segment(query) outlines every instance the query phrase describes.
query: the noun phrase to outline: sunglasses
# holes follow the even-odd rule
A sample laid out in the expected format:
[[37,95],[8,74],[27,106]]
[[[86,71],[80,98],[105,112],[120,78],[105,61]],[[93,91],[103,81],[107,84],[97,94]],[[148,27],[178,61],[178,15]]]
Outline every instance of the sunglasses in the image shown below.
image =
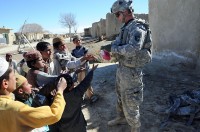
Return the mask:
[[114,14],[116,15],[115,16],[118,18],[122,12],[118,12]]

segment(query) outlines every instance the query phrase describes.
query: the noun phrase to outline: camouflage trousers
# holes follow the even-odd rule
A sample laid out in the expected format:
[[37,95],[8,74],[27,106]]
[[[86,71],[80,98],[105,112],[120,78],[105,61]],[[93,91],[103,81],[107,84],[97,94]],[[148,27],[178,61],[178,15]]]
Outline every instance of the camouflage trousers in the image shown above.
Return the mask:
[[143,92],[142,73],[142,69],[140,68],[132,68],[126,67],[122,65],[119,65],[117,69],[116,76],[116,90],[118,98],[117,103],[117,111],[119,115],[118,116],[125,117],[128,123],[131,127],[135,127],[137,128],[141,126],[140,120],[139,105],[142,103],[143,99]]

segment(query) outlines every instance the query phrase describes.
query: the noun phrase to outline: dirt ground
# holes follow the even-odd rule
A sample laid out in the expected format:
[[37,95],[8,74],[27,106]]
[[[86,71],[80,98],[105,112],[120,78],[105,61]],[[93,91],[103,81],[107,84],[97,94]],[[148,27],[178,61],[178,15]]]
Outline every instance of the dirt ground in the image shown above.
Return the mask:
[[[194,120],[193,124],[189,126],[185,125],[189,118],[184,119],[180,118],[168,121],[165,127],[161,127],[163,121],[167,118],[167,114],[162,112],[164,110],[169,106],[169,95],[176,94],[180,94],[187,90],[192,90],[199,89],[200,79],[200,75],[193,70],[183,66],[184,65],[168,66],[163,62],[159,60],[153,60],[152,63],[145,67],[144,72],[144,85],[145,83],[144,92],[144,100],[140,107],[141,119],[142,126],[141,127],[141,132],[199,132],[200,130],[199,120]],[[95,73],[94,79],[92,83],[96,93],[100,95],[100,101],[93,105],[89,105],[85,108],[83,108],[84,113],[88,123],[88,132],[130,132],[130,127],[127,125],[122,125],[111,127],[107,127],[107,122],[112,119],[116,116],[115,106],[116,102],[116,96],[114,84],[115,78],[116,64],[105,64],[105,66],[99,67]]]
[[[200,79],[200,75],[198,74],[192,69],[182,64],[176,64],[168,66],[163,60],[153,59],[152,63],[146,66],[144,70],[144,100],[140,107],[141,119],[142,126],[141,127],[141,132],[200,132],[200,120],[194,120],[193,124],[189,126],[185,125],[188,118],[184,119],[174,119],[168,122],[166,126],[161,128],[161,123],[166,119],[167,115],[161,111],[169,106],[169,95],[174,94],[180,94],[187,90],[199,89]],[[115,81],[116,63],[111,63],[106,62],[102,63],[99,63],[99,66],[95,72],[92,84],[95,94],[98,94],[100,98],[96,103],[91,105],[86,101],[83,102],[83,112],[88,124],[87,129],[88,132],[130,132],[130,127],[127,125],[120,125],[111,127],[107,126],[107,122],[112,119],[116,116],[116,111],[115,107],[116,101],[115,85]],[[110,41],[101,41],[103,42],[85,44],[87,48],[88,46],[90,52],[96,54],[98,57],[98,54],[102,45],[106,45],[110,43]],[[21,59],[21,54],[16,54],[12,57],[17,60]],[[74,44],[67,44],[70,50],[73,48]]]

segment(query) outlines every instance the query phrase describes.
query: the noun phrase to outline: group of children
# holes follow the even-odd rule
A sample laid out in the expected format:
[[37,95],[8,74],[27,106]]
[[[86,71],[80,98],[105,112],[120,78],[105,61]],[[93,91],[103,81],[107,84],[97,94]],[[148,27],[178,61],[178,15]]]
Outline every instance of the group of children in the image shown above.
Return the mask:
[[[32,107],[29,106],[24,103],[15,100],[15,96],[12,93],[16,90],[16,79],[14,70],[10,67],[8,63],[4,58],[0,58],[0,111],[0,131],[5,132],[25,132],[33,130],[35,128],[43,127],[43,126],[52,124],[60,120],[66,104],[63,96],[63,92],[67,86],[66,81],[65,79],[61,78],[58,83],[56,88],[57,92],[55,96],[54,95],[54,100],[52,104],[50,106]],[[28,92],[27,88],[31,88],[31,86],[26,86],[29,85],[26,78],[21,87],[24,87],[18,91],[24,93],[28,94]]]
[[[29,69],[26,74],[26,78],[15,71],[4,58],[0,58],[0,117],[0,131],[28,131],[32,130],[33,132],[40,131],[42,132],[47,131],[58,132],[67,131],[82,132],[86,131],[86,122],[81,109],[84,94],[86,93],[92,104],[98,100],[98,96],[94,95],[91,83],[93,76],[93,72],[97,67],[98,65],[93,66],[89,72],[89,65],[88,61],[96,59],[93,55],[87,53],[87,49],[81,45],[81,41],[79,36],[75,36],[73,40],[74,44],[76,44],[76,48],[70,53],[67,48],[63,39],[58,37],[53,39],[53,44],[54,52],[52,60],[51,57],[51,45],[47,42],[39,42],[36,47],[37,50],[28,51],[23,56],[23,60]],[[74,82],[78,80],[79,84],[74,87]],[[10,123],[15,124],[9,127]],[[78,76],[77,79],[74,77]],[[67,105],[65,106],[65,101]]]

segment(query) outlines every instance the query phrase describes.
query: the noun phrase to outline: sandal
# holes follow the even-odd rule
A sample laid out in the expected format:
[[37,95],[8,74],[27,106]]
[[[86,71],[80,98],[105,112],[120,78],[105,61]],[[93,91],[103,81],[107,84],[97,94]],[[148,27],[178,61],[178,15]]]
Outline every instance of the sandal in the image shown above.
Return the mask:
[[96,102],[97,100],[98,102],[99,97],[96,95],[92,95],[90,99],[90,102],[91,104]]

